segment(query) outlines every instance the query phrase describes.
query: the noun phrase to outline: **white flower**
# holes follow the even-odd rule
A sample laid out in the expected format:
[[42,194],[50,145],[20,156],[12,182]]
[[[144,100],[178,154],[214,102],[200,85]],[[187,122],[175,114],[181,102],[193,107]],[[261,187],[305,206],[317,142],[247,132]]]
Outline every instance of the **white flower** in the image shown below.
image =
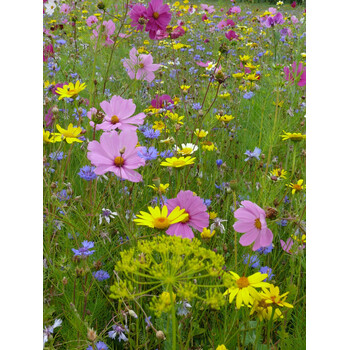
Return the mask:
[[211,224],[210,229],[212,232],[215,229],[219,229],[221,233],[225,232],[225,228],[222,223],[222,222],[226,222],[228,220],[223,220],[219,218],[215,218],[213,223]]
[[182,149],[181,150],[178,146],[174,146],[174,150],[176,151],[180,154],[185,156],[190,155],[196,151],[198,150],[198,146],[195,146],[197,145],[190,143],[186,143],[188,144],[183,144],[181,145]]
[[112,211],[108,209],[102,208],[102,214],[99,215],[99,224],[101,224],[103,219],[104,218],[107,222],[109,225],[111,217],[113,220],[115,216],[118,216],[117,212],[112,212]]
[[55,0],[49,0],[45,5],[45,12],[49,15],[51,16],[54,12],[55,8],[56,10],[56,5],[54,1]]
[[62,322],[62,320],[60,319],[56,319],[53,325],[48,327],[45,327],[43,331],[43,349],[45,346],[45,344],[48,340],[51,334],[53,334],[55,328],[61,326]]
[[188,308],[189,308],[193,307],[186,301],[182,301],[178,303],[180,306],[177,312],[177,315],[182,316],[186,316],[189,312]]

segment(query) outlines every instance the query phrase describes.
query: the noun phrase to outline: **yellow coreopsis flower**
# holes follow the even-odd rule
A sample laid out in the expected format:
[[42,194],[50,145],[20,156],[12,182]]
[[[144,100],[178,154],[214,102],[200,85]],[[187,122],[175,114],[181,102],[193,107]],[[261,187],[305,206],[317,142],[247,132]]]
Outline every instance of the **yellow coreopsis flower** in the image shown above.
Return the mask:
[[293,195],[297,192],[302,191],[304,188],[305,187],[301,185],[303,184],[303,179],[300,179],[296,184],[290,183],[289,185],[285,185],[287,186],[291,188],[292,188],[292,195]]
[[270,173],[271,177],[272,180],[276,180],[276,178],[279,179],[281,178],[286,179],[286,177],[287,171],[281,168],[275,168],[277,169],[273,169]]
[[214,234],[217,232],[214,230],[212,231],[208,228],[203,228],[203,231],[201,233],[201,238],[204,239],[209,239],[214,236]]
[[185,157],[181,157],[177,158],[177,157],[166,158],[165,161],[160,164],[162,166],[172,167],[179,168],[184,167],[184,166],[193,164],[195,159],[197,159],[194,157],[189,156]]
[[203,142],[202,143],[202,149],[209,151],[217,150],[217,148],[214,144],[214,143],[209,141],[205,141]]
[[240,79],[244,77],[245,73],[236,73],[231,75],[233,76],[233,77],[237,79]]
[[59,124],[56,124],[56,127],[60,133],[64,138],[65,141],[70,144],[74,142],[83,142],[82,140],[78,139],[82,130],[80,127],[75,128],[71,122],[68,126],[67,130],[62,128]]
[[50,133],[50,131],[45,131],[43,128],[43,141],[46,143],[52,143],[59,142],[63,139],[62,138],[61,134],[57,133]]
[[161,194],[165,194],[169,186],[169,183],[165,184],[159,184],[159,187],[158,187],[154,185],[149,185],[147,186],[151,188],[156,192],[160,192]]
[[153,129],[158,130],[161,132],[162,132],[162,130],[166,128],[165,124],[161,121],[155,121],[153,126],[152,127]]
[[58,99],[60,100],[66,97],[67,98],[73,98],[77,97],[80,92],[86,88],[86,84],[84,83],[80,84],[80,83],[79,79],[75,84],[75,85],[72,83],[67,84],[69,85],[64,85],[62,88],[58,87],[56,91],[56,93],[60,95]]
[[198,138],[203,138],[207,136],[208,132],[209,131],[202,130],[204,129],[200,130],[197,128],[194,133]]
[[254,299],[259,298],[259,294],[255,288],[269,286],[269,283],[262,281],[268,277],[268,274],[262,274],[258,272],[248,277],[243,276],[241,277],[236,273],[230,271],[230,273],[233,277],[234,281],[234,285],[227,290],[223,295],[229,295],[229,301],[231,304],[236,296],[236,306],[238,310],[241,307],[243,302],[247,306],[253,303]]
[[248,62],[250,60],[250,56],[246,55],[241,56],[241,54],[239,57],[242,62],[245,63],[243,62]]
[[180,86],[181,90],[184,90],[182,91],[187,92],[190,88],[192,86],[182,85]]
[[306,139],[306,135],[302,135],[301,133],[293,133],[285,132],[283,129],[284,135],[279,135],[282,137],[282,141],[288,140],[289,139],[293,141],[299,141],[304,140]]
[[259,80],[259,76],[257,74],[256,76],[254,72],[253,74],[250,74],[245,77],[246,80],[253,81]]
[[224,114],[226,115],[216,115],[216,118],[220,121],[227,123],[231,121],[231,120],[235,118],[236,117],[231,116],[233,115],[228,115]]
[[264,298],[266,303],[269,304],[274,304],[281,307],[293,308],[293,305],[290,304],[285,301],[289,292],[283,293],[285,294],[280,295],[279,287],[271,284],[267,287],[270,289],[263,287],[262,286],[263,292],[260,293],[261,297]]
[[250,63],[248,63],[244,66],[247,68],[253,70],[255,70],[261,66],[259,65],[256,66]]
[[138,219],[132,220],[138,224],[136,225],[141,225],[159,229],[167,229],[171,225],[188,219],[188,215],[185,211],[185,209],[181,209],[178,205],[168,216],[168,208],[164,205],[161,210],[158,206],[154,208],[148,206],[149,213],[142,211],[137,215]]
[[184,116],[179,116],[177,113],[173,113],[169,111],[167,111],[165,115],[166,116],[170,119],[178,124],[183,124],[182,120],[184,119]]

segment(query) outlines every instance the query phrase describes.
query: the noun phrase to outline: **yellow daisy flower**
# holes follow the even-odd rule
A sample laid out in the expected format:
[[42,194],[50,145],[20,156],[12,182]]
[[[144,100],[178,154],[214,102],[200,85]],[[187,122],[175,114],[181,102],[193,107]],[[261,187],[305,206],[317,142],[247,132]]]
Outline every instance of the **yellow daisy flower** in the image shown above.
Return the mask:
[[153,129],[158,130],[161,132],[162,132],[162,130],[166,128],[165,124],[161,121],[155,121],[153,126],[152,127]]
[[290,183],[289,185],[285,185],[287,186],[291,188],[292,188],[292,195],[293,195],[297,192],[302,191],[304,188],[305,187],[301,185],[303,184],[303,179],[300,179],[296,184]]
[[74,142],[83,142],[82,140],[78,139],[82,130],[80,127],[74,128],[72,123],[71,122],[68,126],[67,130],[62,128],[59,124],[56,124],[56,127],[62,136],[63,136],[65,141],[70,144]]
[[241,56],[241,54],[239,57],[242,62],[248,62],[250,60],[250,56],[246,55]]
[[209,131],[202,130],[204,129],[200,130],[197,128],[194,133],[198,138],[203,138],[207,136],[208,132]]
[[283,319],[283,316],[279,308],[272,309],[274,308],[270,305],[272,304],[267,304],[265,299],[262,298],[259,293],[259,299],[256,299],[253,304],[250,314],[251,315],[255,313],[257,313],[257,315],[260,321],[267,320],[267,321],[271,320],[272,315],[273,313],[273,321],[280,318]]
[[155,192],[159,192],[164,195],[167,190],[169,186],[169,183],[166,184],[159,184],[159,187],[158,187],[154,185],[148,185],[148,187],[152,188]]
[[202,143],[202,149],[209,151],[217,150],[217,147],[214,145],[215,144],[209,141],[205,141],[203,142]]
[[236,73],[231,75],[234,76],[232,77],[239,79],[243,78],[245,74],[246,73]]
[[212,211],[213,212],[209,212],[209,217],[211,220],[215,219],[218,215],[216,212]]
[[216,118],[220,121],[227,123],[231,121],[231,120],[235,118],[236,117],[231,116],[233,115],[228,115],[227,114],[223,115],[216,115]]
[[165,115],[166,116],[170,119],[178,124],[185,124],[182,121],[183,118],[184,120],[184,116],[180,116],[176,113],[174,113],[167,111]]
[[58,99],[60,100],[66,97],[69,98],[75,98],[80,92],[86,88],[86,83],[80,84],[80,81],[77,81],[75,85],[73,83],[69,83],[69,85],[64,85],[62,88],[58,87],[56,91],[56,93],[60,95]]
[[281,168],[276,168],[271,171],[270,174],[272,180],[279,180],[281,178],[286,179],[286,177],[287,171]]
[[230,271],[230,273],[233,277],[234,281],[234,285],[227,290],[224,294],[225,295],[229,294],[229,300],[230,304],[236,296],[236,306],[238,310],[241,307],[243,302],[246,305],[252,304],[255,298],[259,298],[259,294],[255,288],[269,286],[269,283],[262,281],[268,277],[268,274],[262,274],[258,272],[248,277],[243,276],[241,277],[236,273]]
[[149,213],[142,211],[137,215],[138,219],[132,220],[137,223],[137,225],[147,226],[152,228],[163,229],[167,229],[171,225],[182,221],[188,219],[188,215],[185,211],[185,209],[181,209],[178,205],[168,216],[168,208],[164,205],[161,211],[158,206],[154,208],[148,206]]
[[283,129],[284,135],[279,135],[282,137],[282,141],[285,141],[289,139],[293,141],[299,141],[304,140],[306,139],[306,135],[302,135],[301,133],[293,133],[285,132]]
[[183,167],[187,165],[193,164],[195,159],[197,159],[194,157],[189,156],[185,157],[176,158],[178,157],[165,158],[167,159],[159,165],[163,166],[179,168]]
[[269,304],[274,304],[281,307],[293,308],[293,305],[290,304],[285,301],[289,292],[283,293],[285,294],[280,295],[280,291],[278,286],[275,286],[271,284],[267,287],[270,289],[263,287],[262,286],[263,292],[260,293],[261,297],[264,298],[266,303]]
[[50,133],[50,131],[45,131],[43,128],[43,142],[48,143],[52,143],[59,142],[63,139],[62,138],[61,134],[57,133]]

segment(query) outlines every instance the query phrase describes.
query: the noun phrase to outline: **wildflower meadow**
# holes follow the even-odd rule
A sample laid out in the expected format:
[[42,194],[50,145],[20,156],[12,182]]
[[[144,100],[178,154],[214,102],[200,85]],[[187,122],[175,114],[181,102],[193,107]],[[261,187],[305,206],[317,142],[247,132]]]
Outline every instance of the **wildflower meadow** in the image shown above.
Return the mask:
[[209,0],[204,3],[195,0],[167,1],[163,0],[43,0],[43,349],[113,350],[120,349],[172,350],[301,349],[306,348],[306,1],[259,1]]

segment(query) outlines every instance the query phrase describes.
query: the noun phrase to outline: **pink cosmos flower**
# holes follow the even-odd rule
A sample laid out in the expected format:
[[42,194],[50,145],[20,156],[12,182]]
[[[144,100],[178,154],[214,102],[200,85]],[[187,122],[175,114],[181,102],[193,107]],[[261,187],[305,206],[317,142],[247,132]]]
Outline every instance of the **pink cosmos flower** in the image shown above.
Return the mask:
[[272,14],[276,14],[277,13],[277,9],[272,7],[271,7],[267,10]]
[[60,9],[60,13],[69,14],[71,10],[70,6],[66,4],[62,4],[61,8]]
[[50,45],[46,45],[43,50],[43,62],[47,62],[47,61],[49,57],[53,56],[54,53],[53,46],[52,44],[48,44]]
[[215,12],[215,9],[213,5],[209,6],[205,4],[201,4],[200,6],[202,9],[204,11],[210,14]]
[[102,123],[96,126],[96,130],[101,130],[108,131],[117,129],[126,131],[130,130],[134,131],[137,129],[137,125],[142,125],[144,121],[145,115],[144,113],[140,113],[134,116],[132,116],[136,110],[136,106],[131,99],[124,99],[119,96],[113,96],[110,102],[104,101],[100,103],[101,108],[102,108],[106,115]]
[[166,30],[157,30],[155,36],[154,40],[161,40],[167,38],[168,38],[169,34]]
[[170,104],[173,104],[174,102],[169,95],[160,95],[162,96],[157,95],[156,94],[155,99],[154,98],[151,102],[152,107],[159,109],[159,108],[163,108]]
[[167,26],[171,20],[171,14],[169,6],[167,4],[163,4],[163,0],[151,0],[147,9],[146,13],[146,17],[148,21],[146,25],[146,31],[149,32],[149,37],[154,41],[156,34],[157,30],[165,30]]
[[254,203],[250,201],[245,200],[240,203],[244,206],[234,211],[234,217],[239,220],[233,225],[234,230],[240,233],[245,233],[240,239],[239,243],[243,246],[248,246],[254,242],[253,250],[255,251],[260,248],[269,246],[272,243],[273,237],[271,230],[267,228],[266,219],[266,215],[264,210]]
[[235,14],[241,13],[241,8],[238,6],[234,6],[228,10],[232,13]]
[[297,85],[302,87],[306,85],[306,69],[302,63],[299,63],[298,68],[297,70],[296,67],[296,62],[294,61],[292,65],[292,69],[290,71],[289,67],[284,67],[285,79],[293,84],[295,79],[299,79]]
[[199,196],[195,196],[193,192],[188,190],[189,191],[180,191],[176,198],[171,199],[167,201],[167,205],[169,212],[170,212],[178,206],[182,209],[185,209],[185,211],[189,216],[188,220],[171,225],[166,232],[169,235],[173,235],[191,239],[194,237],[191,227],[199,231],[203,231],[203,228],[208,227],[209,223],[209,215],[206,210],[207,208],[203,201]]
[[233,30],[231,30],[225,33],[225,37],[230,41],[239,37],[238,36]]
[[297,24],[299,21],[297,17],[293,15],[292,17],[291,15],[291,20],[293,24]]
[[185,30],[180,26],[175,27],[177,28],[173,28],[173,30],[170,35],[171,39],[175,39],[184,35],[185,34]]
[[88,27],[90,27],[94,24],[98,22],[98,21],[97,17],[92,15],[93,16],[89,16],[86,20],[86,24],[87,22]]
[[147,54],[142,54],[138,55],[136,48],[132,48],[130,52],[130,59],[124,59],[123,64],[127,71],[130,78],[134,80],[136,75],[136,80],[145,80],[148,82],[152,82],[155,77],[154,71],[158,70],[160,68],[160,64],[153,64],[153,58],[151,54],[145,55]]
[[90,121],[89,123],[92,128],[94,128],[95,124],[93,120],[92,120],[97,114],[97,109],[93,107],[87,112],[87,116]]
[[[114,41],[109,37],[114,33],[115,29],[115,23],[111,20],[107,21],[104,21],[102,25],[102,29],[101,37],[102,41],[104,40],[103,44],[101,45],[108,46],[113,45]],[[101,27],[101,25],[98,25],[96,29],[93,30],[93,38],[95,38],[97,39],[99,35],[99,31]]]
[[147,22],[146,15],[147,10],[145,6],[141,4],[135,4],[132,8],[129,13],[129,17],[132,19],[131,26],[134,27],[139,31],[143,31],[145,23]]
[[286,242],[285,242],[282,240],[280,240],[281,246],[283,250],[289,254],[291,254],[291,249],[294,243],[293,239],[292,238],[288,238]]
[[97,175],[102,175],[108,172],[112,172],[117,176],[122,179],[128,180],[132,182],[138,182],[142,181],[142,176],[134,170],[145,165],[145,160],[139,157],[137,153],[140,151],[140,147],[136,147],[138,140],[136,132],[132,131],[123,131],[119,134],[115,131],[101,134],[100,142],[96,141],[91,141],[88,145],[88,152],[87,157],[91,162],[96,167],[94,171]]
[[208,17],[206,15],[206,14],[202,16],[202,21],[204,21],[208,20]]

